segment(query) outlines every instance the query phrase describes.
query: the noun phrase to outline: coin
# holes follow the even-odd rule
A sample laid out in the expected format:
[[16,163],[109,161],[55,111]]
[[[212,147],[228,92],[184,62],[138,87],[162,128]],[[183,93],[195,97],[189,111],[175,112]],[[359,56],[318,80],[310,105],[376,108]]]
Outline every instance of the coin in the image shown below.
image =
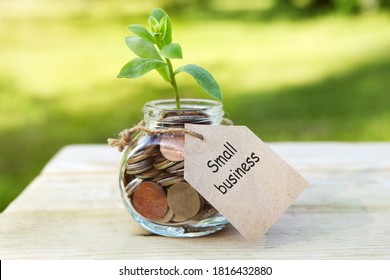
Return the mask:
[[171,209],[168,209],[168,210],[164,217],[161,219],[155,222],[161,223],[165,223],[169,222],[172,218],[174,214],[173,213]]
[[130,197],[132,193],[133,193],[136,188],[142,181],[142,180],[137,178],[133,180],[128,184],[126,185],[125,190],[128,196],[129,197]]
[[159,125],[167,127],[171,126],[176,126],[183,127],[185,123],[194,123],[211,124],[210,120],[210,116],[204,113],[202,113],[198,111],[194,111],[188,110],[189,111],[175,112],[170,112],[164,115],[164,117],[159,121]]
[[174,162],[183,161],[184,159],[184,134],[182,133],[176,133],[178,134],[163,135],[160,140],[160,150],[162,155],[167,159]]
[[189,219],[197,214],[200,208],[201,204],[199,196],[195,189],[191,187],[188,183],[183,182],[179,182],[170,187],[168,191],[167,197],[168,205],[175,215],[181,218]]
[[157,151],[158,151],[158,145],[155,143],[148,145],[143,151],[145,154],[152,155]]
[[211,217],[219,213],[213,208],[211,208],[209,209],[201,210],[198,214],[191,218],[193,219],[190,220],[195,220],[200,221]]
[[142,216],[148,219],[155,220],[159,220],[163,218],[167,212],[168,208],[166,195],[162,188],[158,184],[148,181],[144,181],[137,187],[133,194],[132,201],[133,201],[134,209]]
[[148,158],[149,157],[151,156],[148,153],[144,153],[144,151],[141,151],[131,157],[127,159],[127,164],[131,164],[136,163]]
[[161,153],[159,150],[157,155],[156,153],[153,157],[154,162],[156,163],[160,163],[167,160]]
[[161,173],[156,176],[152,178],[150,178],[150,181],[157,182],[162,179],[170,177],[172,177],[172,174],[164,172],[163,170],[162,173]]
[[144,172],[149,170],[149,169],[153,168],[153,165],[149,165],[151,166],[146,166],[142,168],[134,169],[130,170],[126,170],[126,173],[131,175],[135,175],[140,174]]
[[178,183],[184,181],[184,179],[183,177],[173,176],[171,177],[165,178],[158,181],[157,181],[161,186],[165,187],[173,185],[176,183]]
[[148,170],[153,168],[153,160],[150,158],[149,158],[142,160],[142,161],[126,165],[126,173],[128,174],[137,175],[135,174],[140,174]]
[[198,123],[204,121],[205,121],[205,117],[197,115],[177,115],[179,116],[175,116],[167,117],[162,120],[164,123],[171,124],[177,124],[194,123]]
[[172,219],[170,220],[173,222],[183,222],[188,220],[188,219],[187,217],[183,217],[178,215],[173,215]]
[[123,179],[123,184],[126,185],[132,181],[134,179],[135,179],[134,175],[129,174],[125,173],[124,172]]
[[175,163],[175,162],[167,160],[163,160],[165,161],[153,164],[154,167],[159,170],[162,170],[174,165]]
[[152,168],[142,173],[134,175],[138,178],[143,179],[149,179],[154,177],[160,174],[163,171],[153,168],[152,166]]
[[170,174],[181,177],[184,177],[184,169],[179,169],[181,170],[176,170],[171,172]]
[[179,162],[172,166],[168,168],[166,168],[166,171],[170,173],[172,173],[177,170],[185,168],[184,167],[184,161],[180,161],[182,162]]

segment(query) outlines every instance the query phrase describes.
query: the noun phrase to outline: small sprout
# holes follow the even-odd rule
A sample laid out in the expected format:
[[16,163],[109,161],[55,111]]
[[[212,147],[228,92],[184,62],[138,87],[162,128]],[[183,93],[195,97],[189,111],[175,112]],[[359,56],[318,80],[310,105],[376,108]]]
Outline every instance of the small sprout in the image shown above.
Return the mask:
[[193,64],[189,64],[179,67],[174,72],[171,59],[182,59],[183,57],[181,45],[177,43],[172,43],[172,27],[170,19],[167,13],[162,8],[156,8],[151,11],[148,22],[150,30],[139,24],[133,24],[128,26],[128,30],[132,32],[135,36],[130,36],[126,37],[125,41],[127,45],[138,57],[125,64],[119,73],[118,78],[137,78],[142,76],[152,70],[157,70],[164,80],[172,85],[175,94],[176,104],[176,108],[180,110],[180,99],[176,79],[177,74],[184,72],[192,76],[200,87],[208,94],[215,99],[222,101],[222,93],[218,84],[211,74],[203,68]]

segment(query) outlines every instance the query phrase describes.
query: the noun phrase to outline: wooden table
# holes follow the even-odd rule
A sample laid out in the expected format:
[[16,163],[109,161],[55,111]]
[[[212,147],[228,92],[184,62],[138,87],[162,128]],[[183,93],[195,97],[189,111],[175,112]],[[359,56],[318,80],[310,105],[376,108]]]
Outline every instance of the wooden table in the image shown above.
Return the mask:
[[118,184],[118,167],[121,154],[105,145],[77,145],[64,147],[49,163],[40,174],[26,189],[0,216],[0,259],[390,259],[390,143],[272,143],[271,147],[302,174],[311,185],[256,245],[251,245],[231,226],[220,232],[206,237],[187,239],[159,237],[147,233],[134,222],[126,211],[120,197]]

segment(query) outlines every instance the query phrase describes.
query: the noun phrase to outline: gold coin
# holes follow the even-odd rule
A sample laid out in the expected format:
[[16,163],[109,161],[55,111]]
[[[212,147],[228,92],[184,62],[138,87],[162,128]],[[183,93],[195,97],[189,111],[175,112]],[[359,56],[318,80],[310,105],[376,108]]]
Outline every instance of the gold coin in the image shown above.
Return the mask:
[[188,220],[188,218],[179,216],[180,215],[173,215],[172,219],[170,220],[173,222],[183,222]]
[[213,208],[209,209],[201,210],[198,214],[191,218],[193,219],[190,220],[200,221],[211,217],[219,213],[218,212],[218,211]]
[[140,184],[136,189],[133,194],[132,200],[135,210],[142,216],[148,219],[154,220],[158,220],[162,219],[165,215],[168,209],[167,200],[165,193],[161,187],[157,184],[149,181],[145,181]]
[[199,212],[201,204],[199,196],[195,189],[191,187],[188,183],[183,182],[179,182],[170,187],[168,191],[167,197],[168,205],[175,215],[184,219],[189,219],[194,216]]
[[162,155],[167,159],[174,162],[183,161],[184,159],[184,134],[182,133],[176,133],[178,134],[164,135],[162,136],[160,140],[160,150]]
[[155,222],[161,223],[165,223],[169,222],[172,218],[174,214],[173,213],[171,209],[168,209],[168,210],[164,217],[161,219]]

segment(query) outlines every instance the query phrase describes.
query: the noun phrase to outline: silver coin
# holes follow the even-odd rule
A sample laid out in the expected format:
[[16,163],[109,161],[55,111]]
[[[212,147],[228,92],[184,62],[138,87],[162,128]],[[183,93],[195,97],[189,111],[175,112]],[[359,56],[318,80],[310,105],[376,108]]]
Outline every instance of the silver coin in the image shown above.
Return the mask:
[[[148,166],[152,166],[153,162],[153,159],[151,158],[147,158],[145,159],[135,163],[129,164],[126,165],[126,170],[129,171],[135,171],[139,169],[142,169]],[[135,173],[133,174],[137,174],[139,173]]]
[[148,179],[153,178],[160,174],[161,172],[162,174],[162,170],[155,169],[154,167],[142,173],[134,175],[138,178],[141,179]]
[[142,168],[127,170],[126,171],[127,174],[134,175],[140,174],[153,168],[153,165],[149,165],[151,166],[146,166]]
[[182,162],[178,162],[174,165],[168,168],[166,168],[166,171],[170,173],[172,173],[177,170],[183,169],[184,167],[184,161],[180,161]]
[[125,190],[129,198],[139,184],[143,181],[142,180],[137,178],[138,179],[135,179],[127,185],[126,184]]
[[150,154],[146,153],[144,153],[144,150],[143,150],[135,154],[127,159],[127,164],[129,165],[140,162],[141,161],[146,159],[151,156]]
[[171,177],[165,178],[158,181],[156,182],[159,184],[164,187],[170,186],[177,183],[184,181],[184,179],[183,177],[173,176]]

